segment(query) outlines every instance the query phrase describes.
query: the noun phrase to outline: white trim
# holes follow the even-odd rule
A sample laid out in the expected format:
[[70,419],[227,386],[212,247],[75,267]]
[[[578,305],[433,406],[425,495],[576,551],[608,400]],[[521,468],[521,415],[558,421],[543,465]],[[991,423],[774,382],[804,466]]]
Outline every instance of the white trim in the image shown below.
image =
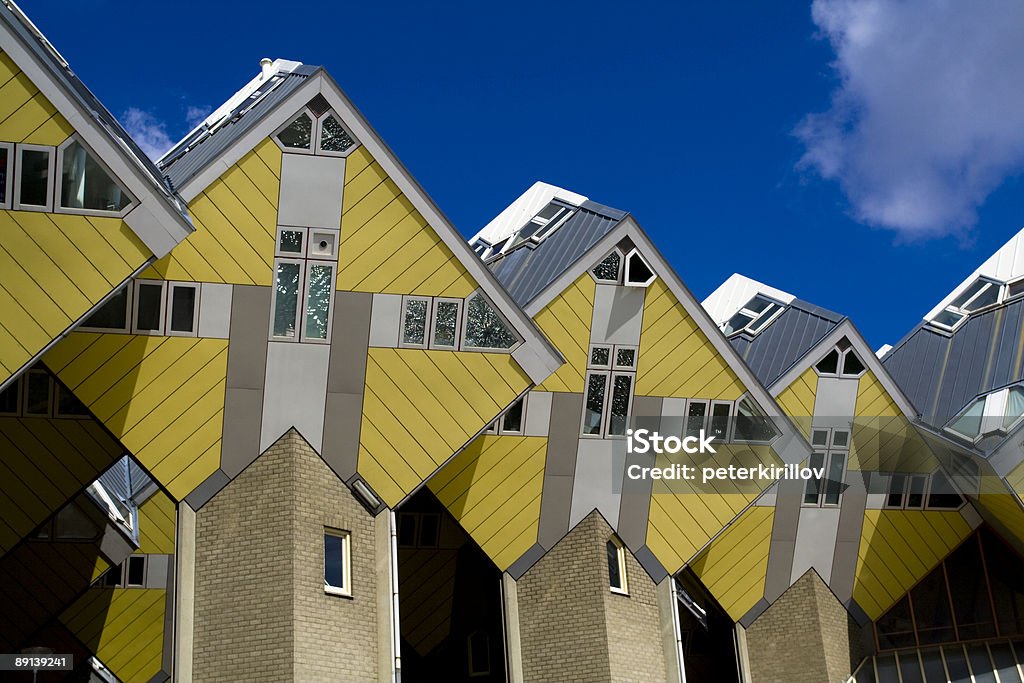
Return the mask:
[[[340,240],[340,229],[316,228],[308,228],[305,240],[304,251],[307,259],[338,262],[338,248]],[[326,236],[330,238],[330,253],[326,254],[318,254],[313,252],[314,244],[319,241],[318,237],[323,237]]]
[[[193,282],[170,281],[167,286],[166,303],[166,315],[164,327],[167,336],[197,337],[200,306],[200,284]],[[192,331],[181,331],[172,329],[172,319],[174,300],[174,292],[178,289],[192,289],[195,293],[193,301]]]
[[[616,246],[597,261],[588,271],[595,282],[605,284],[622,284],[623,280],[623,274],[625,266],[625,256],[620,248]],[[617,254],[619,258],[619,264],[617,270],[615,280],[600,278],[593,272],[613,254]]]
[[[315,119],[315,142],[314,149],[316,155],[330,156],[344,158],[348,156],[361,146],[358,139],[349,129],[345,124],[341,116],[336,113],[333,109],[328,109],[317,119]],[[323,125],[328,117],[333,117],[351,139],[354,144],[344,151],[323,150],[321,145],[323,132]]]
[[323,532],[325,537],[332,537],[341,539],[342,565],[342,586],[335,586],[327,584],[326,577],[326,547],[324,558],[324,594],[348,597],[352,597],[352,582],[351,569],[352,565],[351,558],[351,532],[324,526]]
[[[162,280],[135,279],[133,285],[131,319],[131,333],[137,335],[159,336],[164,334],[164,328],[167,298],[167,282]],[[140,329],[138,325],[140,296],[139,298],[139,291],[142,286],[158,286],[161,291],[160,302],[158,312],[158,318],[159,322],[157,329],[147,330]]]
[[[463,312],[464,299],[445,297],[434,297],[431,307],[432,314],[428,321],[427,331],[428,333],[428,348],[433,349],[455,351],[460,349],[462,338]],[[438,313],[441,303],[454,304],[456,308],[455,328],[453,344],[449,345],[441,345],[436,342],[436,337],[438,318]]]
[[[612,371],[610,375],[610,380],[606,398],[605,422],[603,431],[606,438],[613,439],[623,439],[627,437],[625,433],[629,428],[629,422],[632,415],[633,402],[635,393],[636,379],[636,370],[627,372]],[[610,428],[612,416],[612,404],[615,386],[615,380],[619,377],[626,377],[630,379],[629,395],[627,401],[627,407],[622,434],[614,434],[610,432]]]
[[[637,370],[637,366],[639,355],[639,347],[634,345],[615,345],[612,352],[611,363],[612,369],[630,371],[635,373]],[[634,352],[632,365],[620,365],[618,362],[618,352],[621,350],[630,350]]]
[[[306,274],[305,269],[306,261],[302,258],[275,258],[273,267],[271,284],[272,290],[272,297],[268,338],[273,341],[299,342],[301,337],[301,324],[305,303],[304,290]],[[276,307],[278,296],[278,290],[277,281],[279,264],[293,264],[299,267],[295,309],[294,332],[293,336],[275,336],[274,329],[276,318]]]
[[[18,143],[15,147],[16,156],[15,167],[14,193],[12,206],[14,210],[46,212],[51,213],[54,205],[55,175],[55,148],[50,146]],[[23,153],[26,151],[46,152],[48,156],[48,175],[46,191],[47,195],[46,203],[42,205],[26,204],[21,202],[23,159]]]
[[[431,334],[432,322],[432,313],[433,309],[432,302],[432,298],[428,296],[410,295],[404,295],[402,299],[402,307],[399,324],[398,348],[415,348],[424,349],[428,347]],[[408,308],[408,303],[412,301],[421,301],[425,302],[424,321],[424,338],[422,343],[412,342],[406,342],[404,338]]]
[[[689,427],[689,421],[692,417],[689,415],[691,405],[696,404],[700,404],[704,406],[704,413],[701,419],[701,426],[697,429],[707,431],[709,428],[709,421],[711,413],[710,400],[706,399],[690,398],[685,400],[683,415],[682,434],[679,436],[685,436],[689,435],[688,431]],[[692,416],[695,420],[698,416]]]
[[[100,158],[77,133],[74,133],[58,146],[55,165],[55,175],[56,187],[54,193],[54,213],[81,215],[116,217],[122,218],[139,204],[135,196],[126,189],[118,178]],[[124,208],[117,211],[64,207],[62,203],[63,175],[63,164],[65,151],[71,144],[76,142],[81,145],[87,154],[109,177],[128,198],[128,202]]]
[[[595,369],[610,370],[614,361],[613,357],[614,349],[614,345],[610,344],[590,344],[587,359],[587,367],[590,369]],[[608,363],[603,365],[595,363],[593,360],[593,353],[595,349],[607,349],[609,358]]]
[[[308,229],[301,227],[284,226],[278,225],[275,240],[275,257],[287,259],[299,259],[306,258],[308,237]],[[295,232],[300,234],[302,242],[298,252],[285,251],[281,249],[281,236],[283,232]]]
[[4,175],[3,187],[0,188],[3,193],[3,201],[0,201],[0,210],[6,209],[7,210],[11,209],[13,204],[13,184],[15,164],[15,147],[14,143],[6,142],[0,142],[0,150],[7,150],[6,168],[0,168]]
[[[610,391],[610,378],[611,372],[608,370],[587,370],[585,376],[585,380],[583,388],[583,404],[579,432],[580,438],[589,439],[600,439],[604,437],[608,398]],[[594,433],[584,431],[587,419],[590,380],[591,376],[600,376],[605,379],[604,392],[602,399],[601,413],[599,419],[598,431]]]
[[[650,286],[657,278],[657,273],[638,248],[634,247],[625,256],[623,267],[623,282],[625,286],[645,288]],[[631,262],[634,257],[640,259],[641,263],[648,269],[651,274],[650,277],[642,281],[631,281],[630,276]]]
[[[303,284],[303,291],[300,297],[302,305],[298,313],[300,327],[297,341],[310,343],[329,344],[331,339],[331,331],[334,312],[334,300],[335,284],[337,280],[337,263],[333,261],[306,260],[304,272],[300,279]],[[327,295],[327,305],[326,338],[307,337],[307,329],[309,306],[309,298],[311,293],[310,280],[315,267],[329,268],[331,272],[329,280],[330,284]]]
[[[527,414],[527,397],[530,392],[526,392],[511,403],[500,415],[496,421],[498,433],[504,435],[524,435],[525,431]],[[510,409],[518,403],[522,404],[520,416],[520,428],[516,430],[505,429],[505,419]]]

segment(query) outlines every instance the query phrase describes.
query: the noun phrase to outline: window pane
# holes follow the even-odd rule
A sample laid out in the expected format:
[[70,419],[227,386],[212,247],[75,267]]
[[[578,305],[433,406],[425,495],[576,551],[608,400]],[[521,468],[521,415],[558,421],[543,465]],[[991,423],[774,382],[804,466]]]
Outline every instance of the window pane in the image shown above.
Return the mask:
[[772,302],[765,310],[760,313],[756,321],[750,326],[750,331],[754,333],[758,332],[772,320],[772,316],[782,307]]
[[61,194],[61,206],[66,208],[108,211],[120,211],[129,204],[129,197],[77,140],[63,150]]
[[333,282],[333,266],[316,264],[309,265],[309,280],[305,322],[305,338],[327,340],[328,334],[329,308]]
[[621,262],[621,258],[618,252],[613,251],[600,263],[593,270],[594,276],[599,280],[614,282],[618,282],[619,273]]
[[899,679],[897,669],[897,665],[894,654],[891,653],[886,655],[879,655],[876,660],[878,673],[879,683],[898,683]]
[[20,380],[16,380],[0,393],[0,414],[15,414],[19,411],[18,402],[19,396]]
[[975,683],[997,683],[993,670],[994,668],[990,659],[987,647],[983,644],[976,644],[967,646],[969,662],[973,672]]
[[433,343],[438,346],[453,347],[457,345],[457,332],[459,312],[459,303],[439,300],[435,307],[435,322]]
[[275,301],[273,337],[294,338],[296,334],[296,318],[298,307],[298,300],[300,269],[300,265],[293,263],[277,263],[275,286]]
[[964,310],[972,312],[995,303],[998,301],[999,286],[994,284],[990,284],[974,300],[963,306]]
[[162,303],[163,285],[146,284],[142,283],[138,285],[136,296],[136,327],[142,331],[152,331],[160,329]]
[[126,322],[128,295],[128,287],[123,287],[112,295],[110,299],[83,322],[81,326],[105,329],[123,329],[127,327]]
[[325,581],[326,585],[336,588],[344,588],[343,539],[337,535],[325,534],[324,539],[325,569]]
[[140,586],[144,584],[144,578],[145,558],[137,556],[130,556],[128,559],[126,584],[132,586]]
[[754,317],[740,312],[738,312],[730,318],[723,330],[724,334],[728,335],[743,329],[751,322],[754,320]]
[[403,330],[403,343],[420,345],[425,344],[427,300],[406,300]]
[[742,441],[763,442],[771,441],[778,434],[773,424],[755,404],[748,398],[743,398],[737,405],[734,440]]
[[46,206],[49,192],[49,152],[36,150],[23,150],[21,154],[21,166],[20,173],[21,179],[20,196],[19,200],[21,204],[36,206]]
[[720,441],[725,441],[727,436],[729,416],[731,411],[731,405],[726,403],[713,405],[710,427],[710,434]]
[[592,366],[605,368],[609,366],[610,358],[610,349],[607,347],[594,347],[591,351],[591,364]]
[[984,398],[976,401],[959,417],[950,424],[949,428],[960,434],[970,438],[974,438],[978,436],[980,431],[985,402]]
[[971,677],[964,657],[962,648],[958,646],[942,648],[949,674],[949,680],[953,683],[971,683]]
[[515,345],[518,340],[481,294],[476,294],[470,298],[467,304],[466,341],[466,347],[481,348],[508,349]]
[[909,491],[907,497],[906,508],[920,509],[923,505],[924,501],[924,492],[926,480],[925,476],[912,476],[910,479]]
[[469,636],[468,643],[469,672],[471,677],[479,675],[486,675],[491,673],[489,642],[489,637],[487,633],[483,631],[477,631]]
[[416,546],[417,530],[417,515],[413,513],[400,513],[398,519],[398,542],[400,546],[411,547]]
[[816,446],[827,447],[828,443],[828,430],[814,430],[812,434],[812,445]]
[[629,258],[627,265],[628,274],[627,277],[628,282],[637,283],[646,283],[653,275],[653,273],[639,253],[634,253]]
[[279,251],[285,253],[301,254],[303,251],[303,240],[304,232],[295,230],[282,230],[279,239]]
[[945,562],[951,594],[954,615],[961,640],[974,640],[994,636],[994,622],[986,578],[984,574],[978,545],[975,539],[970,539],[954,552]]
[[350,148],[355,144],[353,140],[337,120],[333,116],[329,115],[323,120],[321,133],[320,148],[326,151],[344,152]]
[[857,355],[851,350],[846,353],[844,357],[843,375],[858,375],[866,369]]
[[829,505],[838,505],[842,489],[843,472],[845,463],[845,455],[841,453],[833,453],[830,458],[830,463],[829,470],[827,474],[828,479],[825,491],[824,504]]
[[1021,679],[1014,660],[1013,654],[1008,643],[990,644],[992,659],[999,676],[1000,683],[1021,683]]
[[89,416],[88,410],[76,396],[59,384],[56,388],[58,395],[58,414],[65,416]]
[[174,286],[171,291],[172,295],[170,329],[176,332],[185,332],[190,333],[195,332],[194,325],[195,321],[196,299],[197,288],[182,286]]
[[940,651],[936,649],[930,650],[922,650],[921,656],[924,667],[926,683],[946,683],[947,679],[943,665]]
[[[822,488],[822,481],[815,477],[811,477],[806,481],[804,501],[805,504],[814,505],[818,505],[818,497]],[[810,469],[815,470],[822,467],[824,463],[824,453],[812,453],[809,460],[809,465]]]
[[849,442],[849,432],[842,430],[835,430],[833,434],[832,442],[833,447],[840,448],[844,448],[848,446]]
[[834,349],[815,365],[818,372],[828,374],[835,374],[838,372],[839,354],[837,350]]
[[420,515],[419,520],[420,524],[419,543],[419,547],[438,547],[439,535],[440,515],[431,513],[425,513]]
[[522,423],[524,402],[521,397],[514,403],[510,407],[502,418],[502,430],[510,432],[522,432]]
[[949,480],[944,473],[940,471],[935,471],[932,476],[931,488],[929,492],[927,506],[931,508],[948,509],[955,509],[959,508],[963,501],[960,495],[953,487]]
[[621,573],[621,568],[619,560],[619,548],[613,541],[609,540],[606,544],[610,586],[613,588],[622,589],[623,585]]
[[906,481],[905,475],[899,474],[893,474],[890,479],[889,488],[886,503],[886,507],[903,507],[903,497]]
[[303,113],[277,136],[280,141],[285,147],[300,149],[310,149],[311,143],[312,122],[310,118],[307,114]]
[[990,285],[987,281],[979,279],[973,283],[958,297],[952,301],[950,305],[959,308],[963,308],[966,303],[983,289],[984,289]]
[[936,323],[951,328],[956,326],[965,316],[962,314],[947,310],[944,310],[935,316],[933,320]]
[[686,436],[699,436],[700,432],[704,426],[704,421],[707,414],[707,403],[701,402],[691,402],[688,407],[687,422],[685,433]]
[[915,638],[913,630],[913,625],[908,598],[905,596],[876,622],[879,645],[881,649],[890,649],[915,646]]
[[50,377],[45,373],[31,372],[26,375],[27,381],[25,415],[47,415],[49,411]]
[[613,388],[610,406],[610,415],[608,429],[609,435],[625,435],[630,405],[630,398],[633,375],[618,374],[613,376]]
[[631,368],[635,366],[636,349],[616,349],[616,365],[619,367],[627,367]]
[[8,199],[6,194],[7,188],[7,181],[9,169],[10,155],[10,150],[7,148],[0,148],[0,204],[5,203]]
[[917,653],[913,651],[899,654],[899,664],[902,683],[923,683],[919,660]]
[[1024,413],[1024,390],[1019,387],[1014,387],[1009,390],[1003,424],[1003,428],[1008,428],[1016,422]]
[[62,509],[56,517],[55,538],[62,540],[91,540],[97,536],[98,530],[92,521],[76,505],[72,504]]
[[955,641],[950,605],[943,568],[939,566],[925,577],[911,592],[915,621],[918,632],[919,642],[923,645]]
[[588,378],[583,429],[583,434],[600,434],[604,404],[607,379],[607,374],[591,374]]

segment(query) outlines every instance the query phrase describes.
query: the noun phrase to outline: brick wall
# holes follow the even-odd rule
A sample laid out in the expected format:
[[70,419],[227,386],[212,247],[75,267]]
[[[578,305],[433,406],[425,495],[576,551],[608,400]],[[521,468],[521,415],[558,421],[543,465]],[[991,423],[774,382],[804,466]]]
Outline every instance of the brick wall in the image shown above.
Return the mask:
[[631,555],[627,552],[627,577],[629,596],[613,594],[609,589],[606,544],[613,531],[595,510],[580,523],[517,582],[517,587],[524,679],[530,683],[557,682],[601,683],[607,681],[648,683],[665,679],[655,584]]
[[[196,533],[194,681],[304,681],[323,680],[372,681],[377,680],[376,590],[374,521],[307,443],[291,430],[197,513]],[[323,526],[351,531],[353,598],[328,595],[323,592]]]
[[763,614],[748,629],[746,635],[752,683],[845,683],[853,667],[862,657],[861,630],[815,571],[810,570],[796,582]]

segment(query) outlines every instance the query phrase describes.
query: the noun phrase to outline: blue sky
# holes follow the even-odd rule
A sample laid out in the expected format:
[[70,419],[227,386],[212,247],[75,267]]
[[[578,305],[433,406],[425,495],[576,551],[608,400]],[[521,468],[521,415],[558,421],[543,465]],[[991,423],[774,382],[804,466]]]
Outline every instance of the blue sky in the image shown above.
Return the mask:
[[189,117],[217,106],[256,73],[261,56],[282,57],[325,66],[459,229],[469,236],[538,178],[633,213],[699,299],[736,271],[850,316],[873,346],[896,341],[951,288],[1024,224],[1024,122],[1019,83],[1024,64],[1024,19],[1015,3],[936,3],[908,0],[888,6],[869,0],[635,4],[607,3],[304,3],[302,13],[280,3],[137,3],[90,0],[75,3],[23,0],[21,5],[111,111],[143,128],[159,145],[161,132],[175,140],[189,129]]

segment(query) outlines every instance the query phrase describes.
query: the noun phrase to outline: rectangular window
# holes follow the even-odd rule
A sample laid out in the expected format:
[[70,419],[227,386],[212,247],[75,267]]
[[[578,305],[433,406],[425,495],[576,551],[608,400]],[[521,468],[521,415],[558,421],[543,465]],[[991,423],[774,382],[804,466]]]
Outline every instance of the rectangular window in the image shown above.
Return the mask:
[[12,171],[14,152],[13,144],[0,142],[0,209],[11,209],[12,185],[13,174]]
[[602,368],[610,368],[611,351],[611,347],[605,346],[592,346],[590,350],[589,367],[601,369]]
[[628,595],[628,589],[624,546],[619,540],[613,537],[606,542],[610,590],[614,593]]
[[[811,477],[807,481],[805,489],[804,504],[814,506],[819,505],[821,491],[823,487],[823,481],[815,477]],[[811,453],[809,460],[809,469],[816,470],[824,466],[825,454],[820,452]]]
[[129,306],[133,287],[130,283],[113,293],[107,301],[82,322],[80,329],[90,329],[102,331],[109,331],[128,332],[130,329],[128,317]]
[[145,557],[141,555],[132,555],[127,558],[127,563],[125,585],[129,587],[141,587],[145,585]]
[[24,405],[23,414],[27,416],[51,416],[50,408],[51,404],[52,381],[48,373],[42,370],[29,370],[25,375]]
[[334,264],[310,261],[308,267],[306,291],[305,320],[302,339],[306,341],[328,341],[330,329],[330,307],[331,299],[334,289]]
[[902,508],[904,501],[904,491],[906,487],[906,483],[907,477],[902,474],[893,474],[890,478],[885,508]]
[[804,506],[838,506],[841,501],[846,464],[848,455],[849,431],[829,428],[812,430],[811,441],[816,450],[809,458],[809,467],[814,470],[823,468],[822,479],[811,477],[805,484]]
[[713,401],[711,409],[710,426],[708,431],[709,435],[721,442],[726,442],[728,438],[729,423],[733,408],[733,402],[729,402]]
[[440,522],[440,515],[436,513],[421,513],[419,516],[419,530],[418,543],[419,547],[432,548],[436,548],[439,544]]
[[927,477],[923,475],[915,475],[910,477],[907,495],[906,506],[909,509],[920,509],[924,506],[925,494],[925,488],[927,481]]
[[324,536],[324,589],[326,593],[338,595],[351,596],[351,579],[350,536],[349,532],[325,529]]
[[199,285],[192,283],[170,283],[170,297],[168,316],[168,335],[197,336]]
[[19,378],[13,382],[5,389],[0,393],[0,415],[11,416],[19,414],[22,380]]
[[427,340],[427,323],[430,313],[431,299],[423,297],[405,297],[402,318],[400,346],[425,348]]
[[686,422],[684,428],[684,436],[688,436],[699,437],[701,431],[705,429],[708,415],[708,402],[703,400],[698,400],[690,399],[687,404],[686,415]]
[[132,332],[136,334],[162,334],[163,330],[162,324],[166,291],[163,282],[157,281],[137,280],[134,284],[134,310]]
[[500,419],[500,429],[502,434],[521,434],[523,430],[525,396],[516,400],[506,411]]
[[452,349],[457,348],[459,337],[459,327],[461,315],[461,300],[451,299],[436,299],[433,304],[433,317],[430,347],[435,348],[447,348]]
[[598,372],[590,372],[587,376],[586,394],[584,408],[582,434],[587,435],[593,435],[600,436],[602,431],[605,401],[609,374]]
[[338,231],[324,230],[310,230],[308,238],[307,257],[311,259],[328,260],[332,261],[337,259],[336,249],[338,238]]
[[612,373],[612,391],[609,403],[609,414],[607,430],[608,435],[617,436],[624,436],[627,428],[632,397],[633,380],[635,376],[633,373]]
[[279,259],[275,262],[275,276],[272,308],[273,312],[271,336],[275,339],[296,339],[298,334],[300,289],[302,285],[303,262]]
[[592,345],[589,352],[586,395],[582,434],[603,437],[625,435],[631,410],[635,372],[621,372],[604,370],[608,368],[625,368],[632,371],[635,363],[636,348],[601,345]]
[[404,512],[398,514],[398,545],[401,547],[415,547],[417,542],[418,518],[417,513],[410,513]]
[[15,181],[14,209],[52,211],[53,201],[54,148],[36,145],[17,145],[17,173]]
[[632,347],[615,346],[615,369],[635,369],[636,365],[636,359],[637,349]]
[[85,405],[69,390],[62,385],[55,383],[55,388],[57,396],[55,416],[60,417],[79,418],[90,416],[89,412]]

